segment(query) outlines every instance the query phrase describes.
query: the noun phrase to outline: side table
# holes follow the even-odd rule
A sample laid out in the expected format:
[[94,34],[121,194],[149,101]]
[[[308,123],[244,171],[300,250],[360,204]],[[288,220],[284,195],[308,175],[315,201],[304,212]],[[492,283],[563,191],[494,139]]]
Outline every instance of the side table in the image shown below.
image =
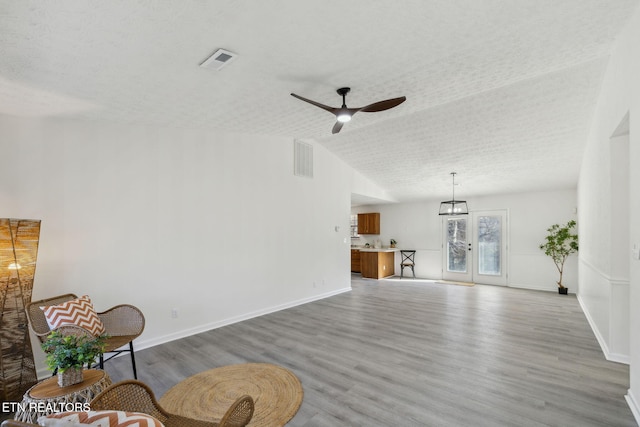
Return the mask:
[[57,382],[57,375],[42,381],[32,387],[24,394],[22,403],[18,407],[14,417],[16,420],[36,424],[39,417],[59,412],[89,410],[88,404],[96,395],[108,387],[112,382],[109,376],[105,371],[97,369],[83,370],[83,382],[65,387],[60,387]]

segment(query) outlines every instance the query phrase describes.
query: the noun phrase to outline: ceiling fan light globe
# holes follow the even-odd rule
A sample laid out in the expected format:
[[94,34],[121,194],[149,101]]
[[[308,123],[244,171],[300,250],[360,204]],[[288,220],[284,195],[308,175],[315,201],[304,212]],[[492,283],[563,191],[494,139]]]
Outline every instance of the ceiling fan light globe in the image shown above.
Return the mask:
[[350,121],[351,120],[351,116],[350,114],[346,112],[342,112],[337,115],[337,120],[342,123],[346,123]]

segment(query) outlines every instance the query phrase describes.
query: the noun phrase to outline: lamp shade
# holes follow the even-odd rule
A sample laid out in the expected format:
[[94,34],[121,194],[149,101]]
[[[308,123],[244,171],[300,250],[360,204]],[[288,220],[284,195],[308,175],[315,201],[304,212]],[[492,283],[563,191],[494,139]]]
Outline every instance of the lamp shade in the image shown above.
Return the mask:
[[443,201],[440,206],[439,215],[466,215],[469,213],[466,201],[456,200],[452,200],[448,201]]
[[455,200],[455,178],[456,172],[451,172],[452,178],[452,199],[448,201],[443,201],[440,206],[439,215],[465,215],[469,213],[466,201],[459,200]]

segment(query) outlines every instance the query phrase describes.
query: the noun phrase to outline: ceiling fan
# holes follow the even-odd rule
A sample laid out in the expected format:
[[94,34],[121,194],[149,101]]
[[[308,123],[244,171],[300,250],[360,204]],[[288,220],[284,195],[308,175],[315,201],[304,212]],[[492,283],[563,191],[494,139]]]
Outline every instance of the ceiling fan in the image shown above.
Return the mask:
[[350,121],[353,115],[358,112],[377,112],[387,110],[400,104],[406,100],[405,96],[400,97],[377,102],[358,108],[348,108],[346,105],[346,94],[350,92],[350,87],[344,87],[337,90],[337,93],[342,96],[343,100],[342,107],[337,108],[327,106],[292,93],[290,94],[294,97],[328,111],[336,116],[337,121],[333,127],[332,132],[334,134],[338,133],[346,122]]

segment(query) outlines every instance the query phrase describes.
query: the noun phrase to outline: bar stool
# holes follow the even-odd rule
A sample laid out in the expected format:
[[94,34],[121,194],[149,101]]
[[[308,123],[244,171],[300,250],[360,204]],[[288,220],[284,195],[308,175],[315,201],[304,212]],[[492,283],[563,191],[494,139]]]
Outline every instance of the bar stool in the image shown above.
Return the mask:
[[403,272],[405,267],[410,267],[412,271],[414,280],[416,278],[414,269],[415,263],[415,256],[416,250],[400,250],[401,257],[401,264],[400,262],[401,270],[401,280],[403,277]]

